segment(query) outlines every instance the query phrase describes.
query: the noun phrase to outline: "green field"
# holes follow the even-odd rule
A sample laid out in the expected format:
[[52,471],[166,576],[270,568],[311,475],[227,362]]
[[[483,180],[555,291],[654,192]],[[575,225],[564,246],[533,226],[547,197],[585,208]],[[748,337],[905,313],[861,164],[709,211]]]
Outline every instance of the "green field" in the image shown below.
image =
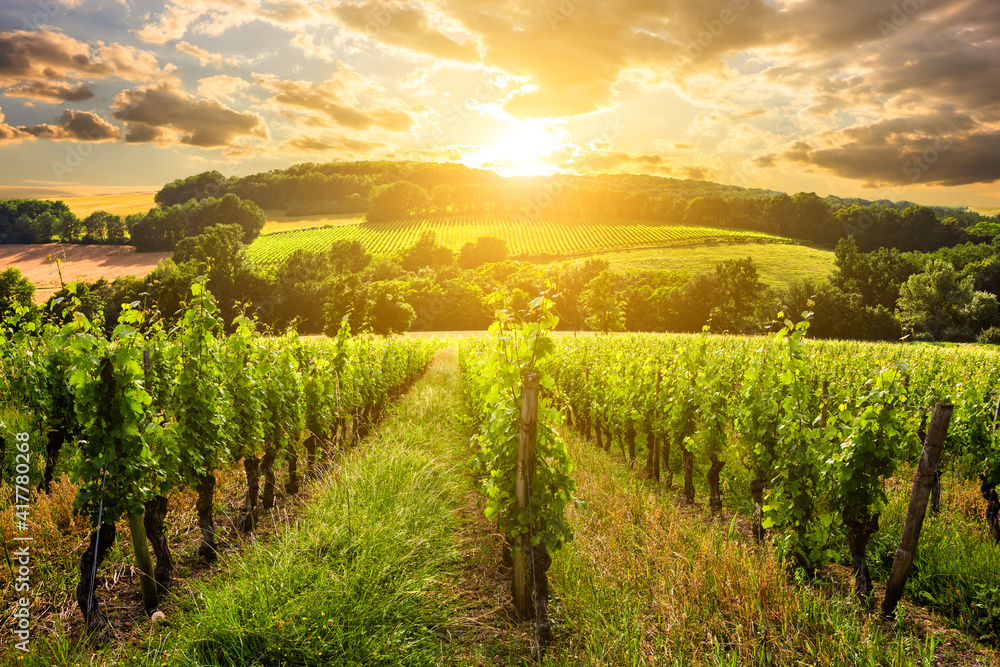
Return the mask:
[[726,260],[752,258],[756,265],[762,281],[772,287],[783,287],[795,280],[805,278],[816,280],[826,278],[835,267],[833,251],[815,246],[771,243],[706,243],[693,246],[640,249],[592,253],[579,261],[592,257],[608,260],[612,269],[620,272],[654,270],[668,270],[683,271],[691,275],[713,270],[716,263]]
[[371,254],[382,255],[389,254],[413,245],[424,231],[435,231],[440,242],[456,251],[467,243],[485,235],[506,239],[512,256],[525,258],[564,257],[609,250],[665,246],[682,246],[705,243],[758,243],[775,244],[792,243],[790,239],[749,231],[649,223],[642,221],[603,222],[565,218],[535,220],[522,216],[468,216],[392,221],[388,222],[343,224],[260,236],[249,248],[250,257],[260,264],[277,264],[297,249],[324,250],[340,239],[359,240]]

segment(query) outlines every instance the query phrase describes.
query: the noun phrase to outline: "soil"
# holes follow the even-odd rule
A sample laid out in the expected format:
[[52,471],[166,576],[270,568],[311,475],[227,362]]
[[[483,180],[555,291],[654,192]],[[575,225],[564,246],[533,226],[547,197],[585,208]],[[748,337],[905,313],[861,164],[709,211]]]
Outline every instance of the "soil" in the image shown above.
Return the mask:
[[60,270],[62,282],[82,281],[93,282],[102,277],[112,281],[116,277],[130,275],[140,277],[152,271],[161,260],[170,256],[169,252],[136,253],[134,246],[122,246],[65,244],[41,244],[25,245],[0,245],[0,270],[16,266],[36,287],[34,302],[43,303],[60,288]]

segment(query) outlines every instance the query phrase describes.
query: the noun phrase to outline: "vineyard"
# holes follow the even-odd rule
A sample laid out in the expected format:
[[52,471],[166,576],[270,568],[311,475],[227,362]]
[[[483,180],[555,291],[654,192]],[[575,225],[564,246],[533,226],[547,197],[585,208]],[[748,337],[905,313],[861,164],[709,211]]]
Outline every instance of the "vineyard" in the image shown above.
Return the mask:
[[[516,450],[513,406],[529,387],[525,372],[536,372],[546,379],[541,399],[554,405],[538,416],[554,434],[562,420],[600,450],[620,453],[621,460],[662,490],[675,489],[680,507],[701,503],[712,514],[731,513],[730,534],[745,516],[747,540],[772,549],[777,560],[809,581],[835,563],[851,568],[857,608],[871,611],[886,583],[882,613],[891,618],[903,593],[928,605],[974,638],[1000,640],[1000,594],[994,585],[1000,575],[1000,500],[1000,440],[994,433],[1000,407],[1000,357],[990,349],[807,341],[808,323],[787,321],[784,331],[766,338],[673,335],[567,336],[547,340],[526,323],[522,343],[516,334],[499,330],[493,337],[461,343],[468,395],[482,408],[483,452]],[[539,502],[531,521],[519,516],[509,485],[490,491],[504,476],[484,475],[486,495],[497,500],[501,528],[508,522],[512,549],[521,530],[530,525],[534,544],[559,547],[559,537],[570,535],[561,512],[573,490],[561,446],[549,444],[537,464],[558,467],[531,483]],[[919,552],[915,545],[924,519],[920,496],[931,505]],[[556,501],[556,510],[546,523],[546,508]],[[514,392],[514,398],[502,401],[503,391]]]
[[547,255],[568,255],[608,250],[660,246],[678,246],[702,243],[789,243],[788,239],[757,232],[630,221],[614,222],[564,217],[533,219],[522,216],[478,215],[462,217],[455,216],[373,223],[346,224],[263,235],[255,240],[248,249],[251,258],[260,264],[276,264],[296,250],[325,251],[337,240],[359,240],[371,254],[390,254],[413,245],[424,231],[435,231],[439,242],[454,250],[480,237],[491,236],[506,240],[511,254],[517,257],[531,257]]
[[[58,600],[38,598],[44,572],[60,573],[56,557],[64,538],[56,531],[44,535],[35,531],[34,503],[53,488],[56,471],[68,471],[75,486],[71,512],[85,518],[92,532],[81,555],[74,597],[93,645],[105,644],[117,632],[99,598],[98,576],[126,523],[147,613],[175,586],[175,556],[169,547],[166,530],[178,528],[167,515],[186,512],[176,502],[193,490],[200,538],[196,554],[205,564],[217,560],[217,521],[214,515],[216,476],[239,464],[245,471],[245,503],[236,521],[240,533],[253,534],[263,513],[270,513],[281,490],[275,471],[285,470],[284,495],[293,496],[319,465],[364,436],[391,398],[430,361],[438,342],[351,337],[346,322],[335,340],[301,340],[293,332],[279,338],[259,336],[252,320],[239,316],[226,331],[204,282],[196,282],[180,324],[170,332],[131,305],[125,305],[115,332],[108,338],[101,326],[76,311],[63,325],[8,322],[16,328],[3,340],[0,399],[0,468],[14,502],[0,513],[2,544],[10,567],[12,554],[21,554],[20,583],[3,579],[5,608],[19,599],[14,592],[29,590],[32,576],[31,615],[42,614]],[[25,647],[33,638],[15,614],[4,619],[4,634],[19,636]]]
[[[649,334],[554,336],[553,302],[540,296],[523,315],[502,309],[488,336],[460,341],[456,363],[438,354],[429,373],[400,399],[408,405],[380,437],[380,416],[442,348],[436,340],[351,337],[346,321],[334,339],[262,336],[246,316],[224,324],[204,283],[196,281],[178,326],[170,330],[128,304],[112,336],[78,312],[50,325],[10,320],[0,370],[0,466],[11,504],[0,511],[9,579],[3,579],[4,631],[16,639],[0,655],[18,656],[16,645],[75,624],[82,649],[53,644],[31,664],[73,664],[95,650],[128,650],[120,639],[153,613],[154,625],[124,664],[449,664],[527,663],[543,655],[549,664],[783,664],[804,660],[812,664],[978,664],[1000,637],[1000,441],[995,434],[1000,388],[997,352],[984,348],[809,340],[807,318],[766,337]],[[328,492],[301,530],[286,527],[273,537],[275,504],[322,480]],[[166,606],[185,630],[157,635],[154,611]],[[192,560],[215,575],[204,587],[187,588]],[[913,628],[915,608],[934,614],[946,630]],[[232,550],[233,532],[255,543],[244,560]],[[134,589],[131,600],[109,595],[119,577]],[[17,597],[19,581],[31,581],[31,598]]]

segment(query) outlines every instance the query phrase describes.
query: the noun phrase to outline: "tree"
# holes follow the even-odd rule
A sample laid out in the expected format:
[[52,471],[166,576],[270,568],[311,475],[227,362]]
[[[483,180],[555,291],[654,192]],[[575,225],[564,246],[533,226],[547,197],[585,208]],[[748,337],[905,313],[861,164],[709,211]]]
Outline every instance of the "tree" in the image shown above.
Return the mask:
[[685,220],[690,225],[721,227],[728,225],[731,214],[730,204],[725,200],[716,196],[697,197],[688,204]]
[[466,243],[460,250],[457,262],[460,267],[467,270],[475,269],[487,263],[494,263],[507,261],[509,253],[506,241],[495,237],[480,237],[475,241]]
[[911,328],[917,338],[928,340],[973,340],[977,331],[997,321],[997,298],[987,293],[974,291],[974,280],[970,275],[961,280],[951,263],[937,259],[928,263],[923,272],[911,276],[901,288],[897,312],[904,325]]
[[415,244],[400,252],[400,264],[404,270],[414,272],[426,267],[436,270],[452,265],[454,261],[454,252],[437,242],[436,234],[432,229],[423,232]]
[[395,220],[409,217],[411,212],[425,210],[430,204],[430,197],[425,189],[408,181],[397,181],[373,188],[369,195],[369,211],[366,218],[368,222]]
[[364,327],[379,335],[390,335],[408,331],[415,317],[415,313],[413,307],[406,303],[404,296],[407,290],[407,284],[401,281],[385,281],[373,283],[368,286],[368,318]]
[[100,210],[93,212],[83,220],[83,226],[86,232],[85,241],[103,240],[106,236],[109,228],[114,225],[116,220],[120,222],[120,217],[106,211]]
[[63,242],[72,243],[78,241],[84,226],[82,222],[75,214],[69,214],[61,217],[57,226],[53,231]]
[[328,268],[330,272],[335,274],[346,273],[358,273],[364,270],[371,262],[372,256],[367,253],[359,240],[336,240],[328,252]]
[[107,222],[107,241],[112,244],[117,245],[124,245],[126,242],[126,234],[127,230],[124,220],[122,216],[115,216]]
[[862,305],[869,307],[883,307],[890,310],[895,308],[901,286],[911,276],[921,270],[918,261],[913,257],[902,253],[894,248],[881,248],[868,253],[860,252],[853,236],[838,241],[835,251],[835,260],[836,268],[831,278],[832,285],[846,293],[860,294]]
[[0,320],[5,319],[18,305],[30,308],[35,291],[35,285],[24,276],[17,267],[10,267],[0,273]]
[[587,326],[594,330],[606,333],[610,331],[620,331],[624,329],[626,300],[622,297],[622,281],[620,275],[609,269],[602,272],[588,283],[581,296]]
[[219,199],[193,200],[164,209],[154,208],[130,228],[133,245],[141,252],[173,250],[180,240],[201,234],[209,227],[217,225],[239,225],[242,231],[241,239],[243,243],[250,243],[258,236],[266,221],[263,211],[253,202],[242,200],[232,194],[227,194]]
[[742,260],[728,260],[718,263],[715,268],[716,296],[712,311],[713,329],[735,333],[743,333],[755,327],[761,319],[759,311],[765,292],[765,286],[759,279],[756,266],[750,257]]
[[237,266],[245,263],[244,247],[240,240],[242,231],[238,225],[217,225],[207,228],[204,233],[197,236],[186,238],[179,242],[173,257],[174,261],[179,264],[194,262],[200,273],[207,273],[212,282],[228,282],[234,276]]
[[226,178],[217,171],[209,171],[182,179],[178,179],[166,185],[154,196],[154,200],[159,207],[164,209],[174,205],[182,204],[192,199],[199,200],[210,198],[216,198],[226,193],[225,188]]
[[328,286],[325,314],[326,324],[324,331],[328,336],[335,337],[345,316],[351,324],[351,330],[355,332],[371,331],[381,335],[388,335],[409,330],[415,316],[414,308],[406,302],[405,295],[409,288],[405,282],[397,280],[377,281],[369,283],[363,283],[355,273],[335,277]]

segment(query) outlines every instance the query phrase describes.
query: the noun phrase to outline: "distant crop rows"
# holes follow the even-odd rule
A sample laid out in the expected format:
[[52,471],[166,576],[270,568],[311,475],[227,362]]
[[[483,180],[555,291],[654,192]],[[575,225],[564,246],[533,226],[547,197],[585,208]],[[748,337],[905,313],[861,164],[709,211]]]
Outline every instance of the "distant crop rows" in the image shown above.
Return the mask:
[[573,217],[558,217],[536,220],[520,216],[479,215],[340,225],[271,234],[259,237],[249,248],[251,258],[261,264],[277,264],[297,249],[324,250],[340,239],[359,240],[371,254],[390,254],[414,244],[426,229],[436,232],[438,241],[456,251],[464,244],[484,235],[505,239],[513,256],[568,255],[606,250],[712,242],[741,243],[786,243],[788,239],[758,232],[648,223],[644,221],[621,221],[611,222]]

